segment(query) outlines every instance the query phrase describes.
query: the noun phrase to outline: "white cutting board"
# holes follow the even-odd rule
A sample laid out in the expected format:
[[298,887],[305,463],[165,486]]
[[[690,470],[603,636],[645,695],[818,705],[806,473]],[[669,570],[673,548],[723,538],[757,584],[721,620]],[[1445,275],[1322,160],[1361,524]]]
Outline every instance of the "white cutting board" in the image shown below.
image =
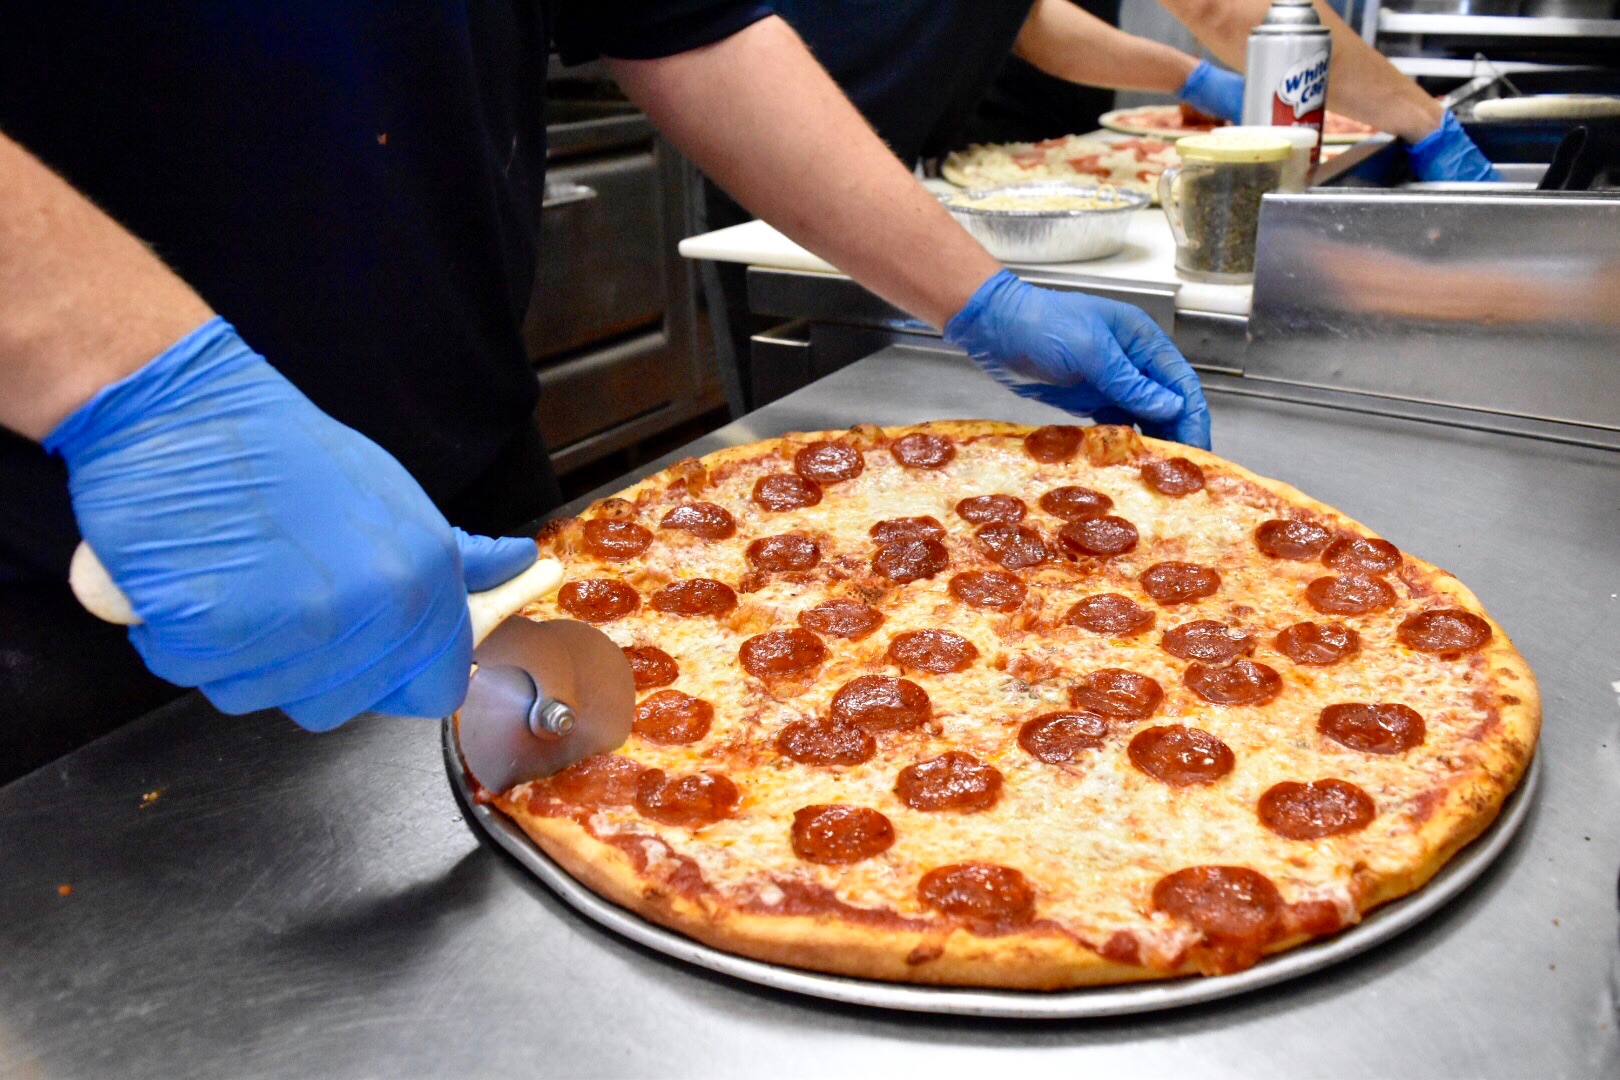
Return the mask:
[[[1247,316],[1252,304],[1253,286],[1214,285],[1180,280],[1174,271],[1174,240],[1162,209],[1142,209],[1133,216],[1124,251],[1106,259],[1069,263],[1013,265],[1014,269],[1032,275],[1097,277],[1160,288],[1177,287],[1176,309]],[[680,254],[689,258],[732,262],[794,270],[837,272],[834,267],[802,248],[769,225],[757,220],[688,238],[679,243]]]

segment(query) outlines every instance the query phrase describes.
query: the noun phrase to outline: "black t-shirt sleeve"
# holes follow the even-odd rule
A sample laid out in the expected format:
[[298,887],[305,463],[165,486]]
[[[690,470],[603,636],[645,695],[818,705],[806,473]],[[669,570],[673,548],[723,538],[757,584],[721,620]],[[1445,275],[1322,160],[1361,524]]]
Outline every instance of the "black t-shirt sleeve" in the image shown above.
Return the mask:
[[721,40],[773,13],[769,4],[731,0],[564,0],[555,8],[554,41],[565,64],[581,63],[600,56],[624,59],[655,59],[679,53]]

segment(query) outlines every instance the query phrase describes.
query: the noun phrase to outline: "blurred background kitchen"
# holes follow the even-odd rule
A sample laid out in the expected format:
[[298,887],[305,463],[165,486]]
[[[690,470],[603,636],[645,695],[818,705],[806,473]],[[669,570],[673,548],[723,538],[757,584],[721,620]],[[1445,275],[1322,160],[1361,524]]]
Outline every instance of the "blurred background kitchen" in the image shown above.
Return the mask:
[[[566,69],[554,61],[550,72],[549,167],[541,243],[542,263],[526,337],[543,390],[538,411],[567,495],[585,492],[750,408],[757,407],[854,358],[844,349],[817,369],[784,357],[750,376],[748,357],[732,357],[724,334],[717,348],[703,286],[709,265],[682,260],[675,249],[680,238],[704,231],[703,202],[697,172],[680,159],[594,65]],[[1486,81],[1485,93],[1620,92],[1620,4],[1610,0],[1337,0],[1332,6],[1382,52],[1437,96]],[[1166,95],[1078,87],[1044,74],[1010,56],[951,144],[1033,139],[1094,130],[1100,115],[1113,108],[1171,101]],[[1080,6],[1130,32],[1206,57],[1191,33],[1154,0],[1081,0]],[[1530,133],[1524,125],[1464,124],[1494,161],[1550,161],[1557,135]],[[753,315],[753,331],[768,334],[783,319]]]

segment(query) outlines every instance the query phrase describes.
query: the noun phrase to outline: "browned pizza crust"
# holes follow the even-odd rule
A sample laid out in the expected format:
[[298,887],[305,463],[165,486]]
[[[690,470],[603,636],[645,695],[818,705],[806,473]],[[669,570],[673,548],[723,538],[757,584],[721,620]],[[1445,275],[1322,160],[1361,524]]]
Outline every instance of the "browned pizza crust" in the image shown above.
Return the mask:
[[[918,926],[897,914],[887,925],[881,917],[847,918],[834,907],[807,913],[769,914],[741,909],[713,891],[687,893],[640,869],[623,848],[604,842],[575,817],[534,814],[523,800],[502,796],[494,800],[549,856],[593,891],[649,920],[726,951],[769,962],[857,977],[932,984],[1047,989],[1127,982],[1192,974],[1201,970],[1196,950],[1174,967],[1153,967],[1107,959],[1056,926],[1040,923],[990,934],[949,922]],[[1456,774],[1437,792],[1432,813],[1418,827],[1421,855],[1391,872],[1355,867],[1356,905],[1362,913],[1421,887],[1458,851],[1490,825],[1528,766],[1539,730],[1540,704],[1534,677],[1502,628],[1490,619],[1493,636],[1478,655],[1492,691],[1494,723],[1481,736],[1483,750],[1476,767]],[[869,450],[916,431],[947,435],[963,443],[990,435],[1023,437],[1031,427],[994,421],[946,420],[885,430],[866,425],[843,432],[797,433],[680,462],[594,505],[585,516],[625,515],[646,497],[680,481],[695,500],[731,468],[775,456],[789,469],[794,451],[819,438],[841,438]],[[1087,430],[1083,453],[1094,464],[1111,464],[1141,456],[1184,457],[1211,471],[1251,482],[1296,508],[1370,537],[1376,534],[1286,484],[1264,478],[1203,450],[1139,437],[1125,428]],[[1489,619],[1472,592],[1444,571],[1405,552],[1406,574],[1458,606]],[[1272,954],[1308,940],[1311,934],[1296,931],[1264,948]]]

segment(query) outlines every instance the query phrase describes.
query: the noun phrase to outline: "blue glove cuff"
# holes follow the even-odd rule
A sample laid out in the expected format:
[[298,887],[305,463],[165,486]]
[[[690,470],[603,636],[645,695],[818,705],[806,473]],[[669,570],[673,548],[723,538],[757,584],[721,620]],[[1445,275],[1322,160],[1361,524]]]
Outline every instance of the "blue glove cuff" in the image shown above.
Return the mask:
[[195,387],[259,359],[224,318],[215,316],[191,331],[140,368],[116,382],[106,385],[65,419],[41,441],[45,449],[64,458],[71,465],[91,451],[103,437],[141,419],[160,414],[163,404],[193,392]]
[[1177,99],[1205,114],[1235,122],[1241,117],[1243,95],[1243,77],[1215,66],[1207,60],[1201,60],[1174,95]]
[[1207,60],[1201,60],[1183,83],[1175,92],[1174,96],[1181,101],[1187,101],[1198,92],[1203,83],[1209,78],[1215,67]]
[[1420,180],[1483,181],[1500,180],[1500,175],[1479,150],[1452,112],[1445,110],[1440,127],[1410,146],[1409,157],[1412,171]]
[[978,340],[981,336],[978,330],[979,323],[986,311],[996,303],[998,294],[1023,287],[1022,281],[1009,270],[1002,269],[982,283],[970,297],[959,312],[948,321],[943,329],[943,335],[946,341],[964,349],[971,354],[984,351],[984,344]]

